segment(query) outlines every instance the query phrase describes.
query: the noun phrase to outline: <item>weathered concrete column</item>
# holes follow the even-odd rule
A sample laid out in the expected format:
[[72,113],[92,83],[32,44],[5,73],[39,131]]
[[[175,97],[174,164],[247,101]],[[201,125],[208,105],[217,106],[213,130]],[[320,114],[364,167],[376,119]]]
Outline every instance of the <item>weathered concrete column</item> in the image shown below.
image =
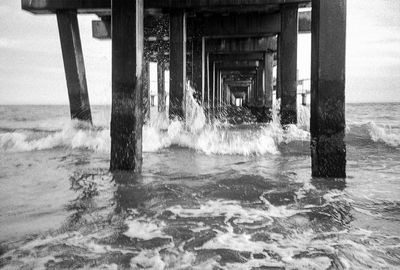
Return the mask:
[[150,60],[145,57],[144,58],[144,63],[142,73],[142,83],[143,95],[142,93],[143,101],[143,120],[145,124],[149,122],[150,120]]
[[255,80],[252,80],[252,81],[249,87],[248,92],[248,106],[254,106],[254,92]]
[[57,19],[62,51],[65,72],[67,84],[70,107],[71,118],[85,121],[92,122],[91,112],[88,93],[85,68],[78,23],[76,11],[57,12]]
[[166,100],[165,81],[165,67],[163,59],[159,58],[158,59],[157,67],[158,87],[158,112],[163,113],[167,112],[166,111]]
[[230,95],[231,95],[229,86],[225,85],[224,90],[225,88],[225,99],[224,99],[227,106],[231,105],[231,101],[229,100],[231,100]]
[[205,59],[205,63],[204,67],[205,71],[205,76],[203,80],[204,82],[205,87],[204,88],[203,98],[203,103],[207,109],[210,108],[210,57],[208,53],[207,52]]
[[281,60],[280,51],[280,33],[277,37],[277,60],[276,77],[276,99],[280,99],[281,97],[281,65],[280,58]]
[[264,70],[264,75],[265,73],[264,80],[265,85],[264,88],[264,106],[270,109],[272,108],[272,104],[273,86],[273,69],[274,57],[273,53],[266,52],[264,55],[264,65],[265,63]]
[[202,66],[203,56],[202,39],[200,38],[197,38],[193,39],[193,55],[192,60],[193,58],[192,65],[192,81],[196,94],[200,101],[202,100],[203,86],[203,64]]
[[224,93],[223,80],[221,71],[219,70],[218,74],[219,82],[219,98],[220,102],[219,106],[222,108],[224,101]]
[[[191,76],[192,84],[196,92],[196,96],[200,97],[203,93],[203,86],[204,82],[203,78],[204,76],[203,72],[204,50],[205,45],[204,42],[204,38],[202,33],[203,27],[202,21],[195,18],[191,18],[187,20],[187,35],[191,37],[192,51],[192,69]],[[202,98],[199,99],[202,100]]]
[[112,0],[112,104],[111,127],[111,151],[110,170],[131,170],[137,172],[141,172],[142,162],[142,127],[143,123],[142,106],[142,76],[143,54],[143,0]]
[[311,139],[312,175],[316,177],[346,177],[346,148],[344,140],[345,134],[345,60],[346,38],[346,0],[312,0],[312,61],[311,84],[311,125],[310,123]]
[[216,105],[216,72],[216,64],[213,60],[213,62],[211,62],[212,67],[211,69],[212,75],[211,82],[212,90],[212,107],[214,112]]
[[220,72],[219,68],[216,68],[215,73],[215,93],[216,107],[219,114],[219,110],[221,105],[220,92],[221,94],[220,81],[221,83],[220,76]]
[[170,95],[170,99],[169,114],[171,118],[176,116],[182,118],[185,116],[183,111],[185,99],[186,77],[186,13],[182,10],[175,10],[170,13]]
[[281,5],[281,32],[279,44],[280,44],[280,59],[279,59],[281,67],[280,81],[281,89],[281,121],[282,125],[297,123],[297,102],[296,104],[297,96],[297,45],[298,23],[298,5],[296,4]]
[[260,65],[257,69],[256,78],[257,85],[256,94],[256,105],[257,107],[261,107],[263,106],[264,96],[264,87],[265,85],[263,79],[264,68],[264,64],[263,61],[260,61]]

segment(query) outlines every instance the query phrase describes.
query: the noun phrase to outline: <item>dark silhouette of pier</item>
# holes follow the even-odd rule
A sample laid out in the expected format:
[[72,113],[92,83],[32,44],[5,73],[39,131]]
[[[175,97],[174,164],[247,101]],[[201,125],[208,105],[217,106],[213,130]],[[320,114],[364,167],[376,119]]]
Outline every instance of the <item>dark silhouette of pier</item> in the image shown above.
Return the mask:
[[[164,72],[168,67],[170,74],[169,116],[184,118],[186,82],[189,78],[202,104],[207,111],[215,114],[220,108],[233,103],[238,98],[241,104],[257,114],[259,121],[268,121],[273,101],[273,66],[277,65],[276,96],[281,99],[281,125],[295,124],[297,120],[297,33],[312,32],[311,109],[311,141],[312,175],[318,177],[346,177],[345,116],[345,61],[346,27],[346,0],[167,0],[22,0],[22,8],[36,14],[56,14],[58,23],[72,118],[92,122],[77,15],[84,13],[97,14],[100,19],[92,22],[93,37],[101,39],[112,38],[112,105],[110,170],[131,170],[140,173],[142,165],[142,126],[149,114],[149,76],[148,65],[150,61],[158,63],[158,82],[159,112],[167,109],[164,85]],[[312,12],[299,12],[300,7],[312,7]]]

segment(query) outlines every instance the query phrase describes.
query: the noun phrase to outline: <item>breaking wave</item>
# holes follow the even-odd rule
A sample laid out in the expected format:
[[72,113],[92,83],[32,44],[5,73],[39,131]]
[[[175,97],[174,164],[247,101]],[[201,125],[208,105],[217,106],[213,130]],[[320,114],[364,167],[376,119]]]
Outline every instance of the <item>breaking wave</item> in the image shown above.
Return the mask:
[[[185,121],[170,120],[163,114],[158,115],[143,127],[143,152],[155,152],[174,145],[186,147],[209,154],[260,155],[267,154],[279,154],[278,146],[282,143],[288,143],[292,141],[309,141],[309,133],[298,126],[291,125],[284,129],[279,125],[279,118],[275,111],[273,120],[270,124],[260,125],[245,123],[239,127],[218,121],[211,123],[207,120],[202,108],[194,99],[192,95],[188,94],[186,100],[187,111]],[[28,130],[0,133],[0,151],[7,152],[17,152],[41,150],[63,147],[74,149],[86,149],[98,152],[109,152],[111,142],[109,128],[91,127],[76,121],[72,121],[61,130],[55,131],[40,131]]]
[[364,124],[355,124],[348,126],[347,132],[346,137],[347,135],[347,141],[351,143],[356,141],[361,142],[363,141],[367,143],[371,143],[371,141],[377,143],[382,143],[390,147],[398,148],[400,145],[400,129],[395,129],[389,126],[383,126],[379,125],[374,122],[369,122]]
[[[307,107],[299,106],[298,119],[298,125],[290,125],[284,128],[280,125],[279,112],[279,100],[274,106],[271,123],[265,124],[246,123],[239,125],[232,125],[221,120],[211,121],[206,118],[203,108],[194,100],[192,93],[193,89],[188,86],[189,93],[186,97],[186,112],[185,121],[169,120],[165,114],[159,114],[143,127],[143,152],[156,152],[174,145],[193,149],[208,154],[237,155],[252,155],[279,154],[279,146],[293,142],[308,142],[310,138],[309,129],[309,123],[310,113]],[[110,152],[110,129],[105,127],[92,127],[78,121],[70,121],[63,129],[55,130],[50,128],[46,130],[33,128],[13,130],[4,128],[0,134],[0,152],[17,152],[34,151],[58,148],[85,149],[97,152]],[[400,147],[400,130],[396,130],[370,122],[362,125],[348,125],[346,139],[348,143],[356,143],[363,140],[367,143],[383,143],[391,147]]]

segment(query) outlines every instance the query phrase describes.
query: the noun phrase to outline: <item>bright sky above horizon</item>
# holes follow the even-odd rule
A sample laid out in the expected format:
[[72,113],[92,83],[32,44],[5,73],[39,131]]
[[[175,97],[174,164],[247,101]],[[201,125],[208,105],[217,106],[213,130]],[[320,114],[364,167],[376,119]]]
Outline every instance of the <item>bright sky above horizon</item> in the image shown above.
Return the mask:
[[[60,45],[56,19],[55,15],[35,16],[20,9],[20,0],[1,0],[0,5],[0,104],[68,104],[68,99]],[[346,102],[400,102],[400,0],[347,0]],[[84,15],[79,17],[79,22],[91,104],[111,104],[111,42],[92,39],[91,26],[91,21],[95,16]],[[299,35],[298,46],[298,66],[300,78],[309,78],[311,41],[309,35]]]

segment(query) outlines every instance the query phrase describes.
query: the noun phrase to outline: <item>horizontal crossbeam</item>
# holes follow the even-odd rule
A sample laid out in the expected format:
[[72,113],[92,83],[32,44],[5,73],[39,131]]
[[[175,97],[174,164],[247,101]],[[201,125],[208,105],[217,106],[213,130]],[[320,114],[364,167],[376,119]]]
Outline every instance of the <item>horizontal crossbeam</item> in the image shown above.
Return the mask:
[[[223,11],[228,8],[239,11],[243,11],[243,8],[250,7],[261,8],[265,6],[277,6],[279,9],[279,5],[284,4],[297,3],[300,5],[307,5],[312,1],[308,0],[220,0],[216,1],[204,0],[145,0],[144,5],[146,9],[185,9],[198,10],[205,9],[210,10]],[[22,9],[39,14],[54,13],[58,10],[76,10],[80,13],[111,14],[111,0],[21,0]]]

